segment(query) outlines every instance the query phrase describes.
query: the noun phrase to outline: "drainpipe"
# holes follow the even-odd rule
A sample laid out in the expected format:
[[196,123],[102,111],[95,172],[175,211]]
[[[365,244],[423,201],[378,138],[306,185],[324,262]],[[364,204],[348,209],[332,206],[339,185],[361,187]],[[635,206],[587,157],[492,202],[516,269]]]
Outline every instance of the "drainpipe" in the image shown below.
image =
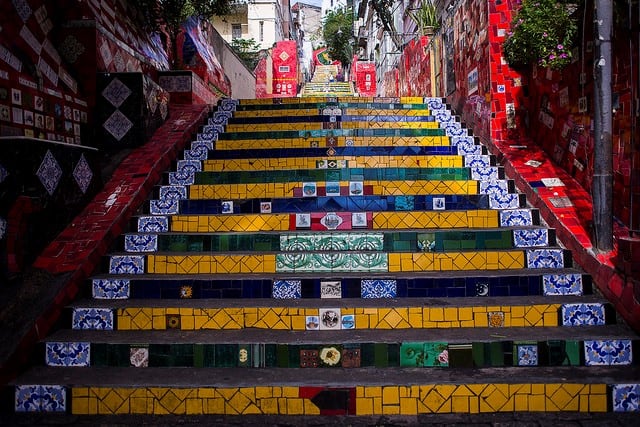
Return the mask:
[[594,165],[593,188],[593,216],[596,248],[601,251],[610,251],[613,247],[612,188],[613,188],[612,165],[612,96],[611,81],[612,71],[611,56],[612,12],[612,2],[608,0],[595,0],[595,42],[597,55],[594,66],[595,83],[594,122]]

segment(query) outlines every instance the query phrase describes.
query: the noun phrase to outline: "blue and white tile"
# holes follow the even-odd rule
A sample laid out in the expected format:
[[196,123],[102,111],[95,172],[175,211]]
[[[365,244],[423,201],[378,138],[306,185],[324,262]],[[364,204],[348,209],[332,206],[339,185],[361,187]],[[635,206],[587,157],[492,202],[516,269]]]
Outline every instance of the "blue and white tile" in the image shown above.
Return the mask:
[[66,412],[67,408],[67,390],[65,386],[61,385],[17,385],[15,388],[15,403],[14,408],[15,412]]
[[470,155],[464,157],[465,167],[487,167],[491,166],[491,156],[487,155]]
[[227,98],[222,100],[219,107],[219,111],[227,111],[231,112],[236,111],[237,105],[239,104],[239,100]]
[[297,299],[301,298],[301,280],[277,280],[273,282],[272,293],[272,297],[275,299]]
[[46,366],[61,367],[86,367],[90,366],[90,342],[46,342],[45,359]]
[[468,140],[462,139],[456,146],[458,154],[463,156],[470,155],[483,155],[483,146],[475,144],[475,142],[470,143],[466,141]]
[[543,284],[543,295],[583,295],[583,283],[581,274],[569,273],[567,274],[547,274],[542,276]]
[[640,384],[636,383],[637,384],[615,384],[611,386],[613,412],[640,412]]
[[601,366],[624,365],[630,365],[632,362],[632,343],[630,339],[619,339],[615,340],[585,340],[584,343],[585,366]]
[[114,314],[112,308],[100,308],[90,307],[90,308],[74,307],[72,314],[72,329],[79,330],[114,330]]
[[194,174],[202,171],[202,162],[197,160],[178,160],[176,170],[177,173],[187,174]]
[[90,167],[83,153],[80,158],[73,171],[73,176],[78,186],[83,194],[86,193],[87,189],[89,186],[93,177],[93,172]]
[[428,106],[429,110],[435,111],[446,110],[447,110],[447,105],[444,103],[442,98],[432,97],[425,97],[423,102]]
[[541,247],[548,246],[549,241],[548,234],[548,229],[542,228],[534,228],[530,229],[513,229],[513,239],[515,247]]
[[36,174],[42,184],[47,191],[49,195],[52,195],[55,191],[59,183],[62,176],[62,170],[58,162],[50,150],[47,150],[46,154],[37,171]]
[[452,136],[464,136],[469,135],[469,133],[468,129],[462,127],[460,123],[458,122],[449,122],[441,125],[441,128],[444,127],[446,135],[451,137]]
[[209,118],[208,123],[211,125],[226,125],[228,122],[229,116],[222,111],[221,111],[213,113],[213,117]]
[[126,279],[92,279],[92,297],[95,299],[128,299],[130,296],[130,280]]
[[158,236],[154,234],[126,234],[124,238],[124,243],[125,251],[128,252],[142,253],[145,252],[156,252],[158,249]]
[[480,194],[496,194],[504,196],[509,193],[508,182],[507,180],[493,180],[489,181],[480,181],[479,186],[479,190]]
[[537,345],[533,344],[517,344],[517,362],[518,366],[538,366],[538,349]]
[[581,326],[585,325],[592,326],[599,326],[605,324],[605,306],[601,303],[575,303],[571,304],[563,304],[561,308],[562,324],[564,326]]
[[471,179],[479,181],[490,181],[499,179],[499,168],[494,166],[483,166],[479,167],[474,167],[470,168],[471,175]]
[[166,216],[143,216],[138,218],[137,231],[143,233],[163,233],[169,231],[169,218]]
[[561,249],[531,249],[526,251],[527,263],[527,267],[536,269],[539,268],[564,268],[564,251]]
[[455,117],[453,116],[452,115],[450,111],[445,109],[440,110],[432,112],[436,121],[440,123],[446,123],[455,121]]
[[202,132],[198,133],[197,136],[197,141],[209,142],[213,142],[217,141],[219,133],[217,129],[214,126],[210,125],[206,125],[205,127],[204,125]]
[[175,199],[168,199],[164,200],[149,200],[150,213],[153,215],[174,215],[179,213],[180,201]]
[[145,256],[131,255],[112,255],[110,258],[110,263],[109,270],[110,274],[145,274]]
[[520,199],[519,194],[515,193],[510,193],[502,194],[496,193],[492,193],[488,195],[489,197],[489,207],[492,209],[515,209],[521,207]]
[[533,226],[533,217],[532,213],[530,209],[514,209],[512,210],[504,210],[500,212],[500,224],[502,227],[523,226]]
[[167,186],[161,186],[159,192],[159,200],[182,200],[187,199],[188,195],[186,186],[174,185]]
[[190,185],[194,184],[195,180],[195,173],[185,172],[169,172],[169,185]]
[[363,279],[361,282],[361,298],[395,298],[397,294],[397,281],[393,279]]
[[207,159],[209,154],[209,150],[205,144],[205,142],[197,141],[192,144],[191,148],[184,151],[184,160],[197,160],[202,161]]

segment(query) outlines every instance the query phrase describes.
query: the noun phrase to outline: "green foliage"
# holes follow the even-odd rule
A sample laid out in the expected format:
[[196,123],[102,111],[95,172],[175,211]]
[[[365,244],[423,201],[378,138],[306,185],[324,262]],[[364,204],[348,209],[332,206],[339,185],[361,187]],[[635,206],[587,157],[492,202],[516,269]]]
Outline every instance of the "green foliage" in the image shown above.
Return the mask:
[[341,62],[343,66],[349,65],[352,61],[353,51],[352,44],[353,12],[351,8],[341,8],[336,10],[328,12],[323,20],[323,36],[327,46],[327,51],[329,55],[333,60],[337,60]]
[[247,39],[238,38],[232,40],[231,47],[234,51],[242,60],[245,64],[250,70],[254,70],[257,64],[259,58],[259,54],[260,46],[253,38]]
[[556,0],[524,0],[521,7],[514,17],[511,25],[511,29],[503,43],[503,50],[505,58],[508,64],[515,67],[524,66],[535,63],[543,67],[549,67],[553,69],[561,69],[570,63],[572,59],[571,51],[574,46],[577,29],[576,19],[572,15],[567,3]]
[[368,0],[370,6],[376,13],[384,29],[390,36],[396,48],[400,50],[403,43],[402,39],[399,35],[394,23],[393,12],[394,10],[395,0]]
[[420,8],[410,11],[408,15],[410,18],[416,25],[420,31],[424,31],[424,29],[430,27],[434,30],[437,30],[440,26],[439,18],[437,14],[437,11],[431,0],[424,0],[421,4]]

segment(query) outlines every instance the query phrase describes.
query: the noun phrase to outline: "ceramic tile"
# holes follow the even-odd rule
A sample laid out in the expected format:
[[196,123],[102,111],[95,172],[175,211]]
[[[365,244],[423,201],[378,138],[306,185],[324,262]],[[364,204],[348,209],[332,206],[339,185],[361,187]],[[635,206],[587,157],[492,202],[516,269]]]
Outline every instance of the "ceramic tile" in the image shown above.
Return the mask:
[[342,329],[355,329],[355,316],[351,314],[347,315],[342,315],[341,318],[341,325]]
[[470,168],[471,175],[471,179],[481,181],[491,181],[499,179],[499,168],[492,166],[479,166],[475,167]]
[[342,297],[342,286],[341,281],[320,281],[320,298],[325,299],[334,299]]
[[125,251],[138,253],[145,252],[154,252],[158,250],[158,236],[154,234],[128,234],[124,236],[125,240]]
[[589,366],[631,365],[632,361],[632,345],[631,340],[625,339],[617,340],[584,340],[584,349],[585,365]]
[[583,295],[583,283],[581,274],[546,274],[542,276],[543,284],[543,291],[544,295]]
[[345,346],[342,350],[341,365],[344,368],[359,368],[361,365],[361,352],[360,348],[355,347],[349,347]]
[[15,403],[14,408],[15,412],[58,412],[63,413],[67,411],[67,388],[62,385],[17,385],[15,388]]
[[471,168],[478,167],[491,167],[491,157],[488,155],[470,155],[464,157],[464,163],[465,167]]
[[169,172],[169,185],[193,185],[195,181],[195,174],[191,172],[188,171],[184,172]]
[[395,298],[397,294],[397,281],[392,279],[363,279],[361,282],[361,298]]
[[513,239],[515,247],[527,247],[548,246],[549,242],[548,229],[517,229],[513,230]]
[[320,322],[319,327],[320,330],[337,330],[341,329],[341,309],[337,308],[321,308],[319,311],[319,318]]
[[533,219],[532,215],[531,210],[527,209],[514,209],[512,210],[504,210],[500,212],[500,224],[502,227],[521,226],[533,226]]
[[45,352],[46,362],[46,366],[85,367],[90,366],[90,343],[86,342],[47,342]]
[[492,181],[481,181],[479,184],[479,188],[480,194],[495,194],[503,196],[509,192],[508,183],[506,180],[496,180]]
[[130,130],[134,127],[134,123],[124,114],[119,110],[115,110],[110,116],[101,126],[117,141],[122,140]]
[[560,269],[564,267],[564,253],[562,249],[534,249],[526,251],[527,259],[527,268],[551,268]]
[[137,231],[141,233],[163,233],[169,231],[169,218],[166,216],[143,216],[138,218],[137,227]]
[[150,213],[153,215],[175,215],[179,213],[179,208],[180,204],[178,199],[166,199],[164,200],[150,200]]
[[299,366],[302,368],[316,368],[320,366],[319,350],[315,349],[301,349],[299,352],[300,358],[300,362]]
[[49,195],[53,195],[58,186],[63,174],[62,170],[58,162],[50,150],[47,150],[45,156],[36,172],[36,176],[37,176]]
[[159,192],[159,199],[164,201],[169,200],[180,200],[187,199],[188,195],[186,186],[181,186],[173,185],[171,186],[161,186]]
[[114,78],[108,83],[101,93],[104,98],[114,107],[119,108],[124,102],[132,93],[131,89],[118,78]]
[[295,216],[295,220],[296,228],[310,228],[311,226],[311,214],[305,213],[301,213],[303,214],[296,214]]
[[605,325],[605,308],[603,304],[599,303],[585,303],[583,304],[563,304],[561,308],[562,322],[563,326]]
[[537,344],[516,344],[517,358],[517,366],[537,366],[539,362],[538,353],[538,348]]
[[308,330],[319,330],[320,328],[320,320],[319,316],[315,316],[311,315],[305,317],[305,329]]
[[273,282],[272,297],[276,299],[296,299],[301,298],[301,286],[302,282],[299,280],[278,280]]
[[342,347],[337,345],[330,346],[321,347],[318,353],[318,356],[321,366],[330,367],[339,367],[341,363],[342,357]]
[[615,384],[611,386],[613,412],[640,412],[640,384],[630,384]]
[[489,193],[489,207],[492,209],[514,209],[520,207],[520,198],[519,194],[515,193],[507,193],[503,194],[495,193]]
[[136,255],[114,255],[110,257],[109,273],[114,274],[145,274],[145,257]]
[[[94,174],[90,167],[90,166],[85,157],[82,153],[78,162],[74,168],[73,172],[73,176],[75,181],[83,194],[86,192],[92,180]],[[0,177],[0,183],[2,180]]]
[[149,366],[149,346],[131,346],[129,353],[129,360],[130,366],[138,368],[144,368]]
[[96,299],[128,299],[130,294],[130,281],[127,279],[92,279],[92,296]]
[[112,309],[108,308],[74,308],[72,315],[72,328],[80,330],[114,330],[114,315]]
[[447,367],[449,363],[448,343],[440,342],[407,342],[400,345],[400,366],[405,367]]

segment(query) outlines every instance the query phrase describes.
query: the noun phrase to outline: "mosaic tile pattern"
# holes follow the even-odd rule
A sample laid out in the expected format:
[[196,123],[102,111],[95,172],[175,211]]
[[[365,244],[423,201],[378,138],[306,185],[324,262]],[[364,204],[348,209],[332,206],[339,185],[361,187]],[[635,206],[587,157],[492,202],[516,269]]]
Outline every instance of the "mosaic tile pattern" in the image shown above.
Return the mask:
[[19,385],[15,387],[15,403],[14,410],[17,412],[58,412],[63,413],[67,411],[67,387],[60,385]]
[[555,268],[559,269],[564,267],[564,251],[561,249],[534,249],[526,251],[527,255],[527,268]]
[[390,279],[364,279],[361,283],[361,298],[395,298],[397,294],[397,284],[396,280]]
[[162,186],[159,191],[159,200],[181,200],[187,198],[187,188],[184,186]]
[[272,298],[277,299],[296,299],[301,298],[301,280],[279,280],[273,282]]
[[582,274],[548,274],[543,276],[543,289],[544,295],[583,295],[583,289]]
[[514,229],[513,232],[514,247],[525,247],[548,246],[549,244],[548,229]]
[[162,200],[150,200],[149,204],[150,210],[151,215],[174,215],[179,214],[179,208],[180,204],[178,199],[164,199]]
[[36,173],[37,176],[49,195],[53,195],[59,183],[62,176],[62,170],[58,162],[50,150],[47,150],[45,156]]
[[83,153],[80,158],[74,169],[73,174],[72,174],[82,193],[85,194],[92,180],[93,176],[93,172],[90,167]]
[[120,111],[116,109],[111,115],[101,126],[118,141],[122,140],[126,135],[133,127],[134,125],[129,118]]
[[603,304],[599,303],[587,303],[583,304],[563,304],[561,309],[562,323],[565,326],[601,325],[605,325],[605,308]]
[[516,346],[517,350],[517,366],[538,366],[538,346],[534,344],[519,344]]
[[369,233],[365,234],[355,233],[332,233],[328,234],[312,234],[280,235],[280,250],[285,251],[360,251],[366,250],[379,251],[384,249],[384,236],[380,233]]
[[109,273],[114,274],[145,274],[145,256],[129,255],[114,255],[110,257]]
[[618,340],[585,340],[584,345],[585,365],[589,366],[631,365],[632,361],[632,345],[631,340],[624,339]]
[[500,226],[504,227],[519,226],[529,226],[533,225],[533,218],[531,210],[527,209],[514,209],[512,210],[504,210],[500,212]]
[[169,231],[169,216],[142,216],[138,218],[137,225],[137,231],[141,233],[165,233]]
[[358,254],[344,253],[325,253],[321,254],[305,253],[299,253],[295,254],[276,254],[276,272],[338,272],[361,271],[367,272],[378,271],[386,272],[388,268],[388,263],[387,254],[380,254],[362,253]]
[[111,308],[74,308],[72,315],[72,329],[85,330],[114,330],[114,314]]
[[92,297],[96,299],[128,299],[130,294],[130,280],[126,279],[92,279]]
[[640,412],[640,384],[613,384],[611,393],[613,404],[613,412]]
[[158,250],[158,236],[154,234],[128,234],[123,237],[125,238],[124,242],[125,252],[154,252]]
[[86,342],[46,342],[45,359],[47,366],[85,367],[90,366],[90,343]]

